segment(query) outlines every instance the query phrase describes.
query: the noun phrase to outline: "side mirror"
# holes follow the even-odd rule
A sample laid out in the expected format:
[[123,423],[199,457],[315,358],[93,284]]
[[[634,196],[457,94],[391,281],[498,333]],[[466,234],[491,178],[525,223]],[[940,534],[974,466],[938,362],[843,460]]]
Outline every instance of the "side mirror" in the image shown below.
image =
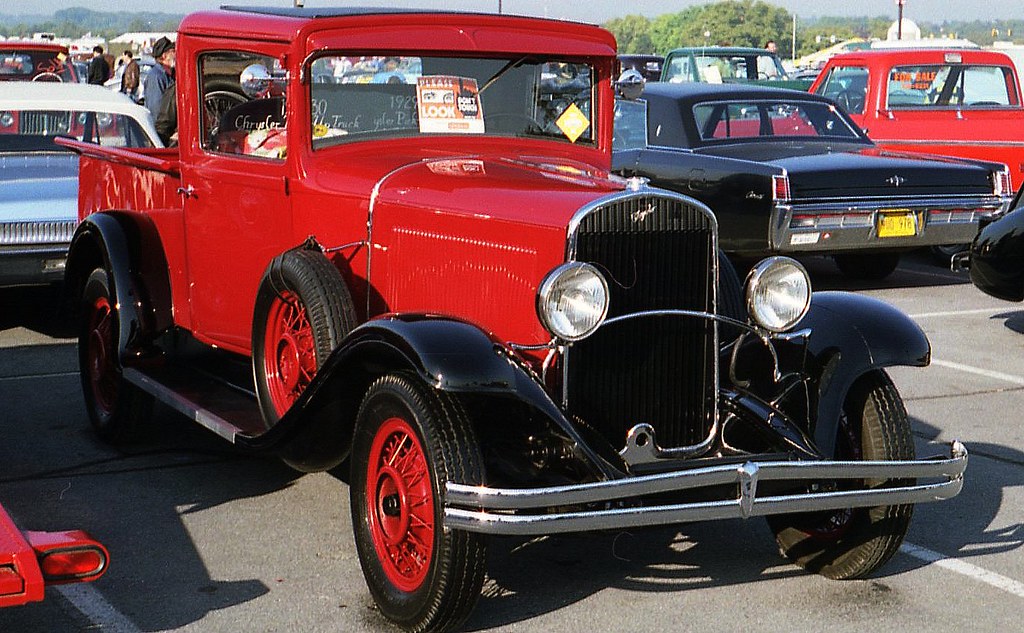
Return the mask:
[[630,69],[623,72],[614,84],[615,90],[618,95],[624,99],[634,101],[638,99],[642,96],[645,84],[645,80],[640,72],[634,69]]

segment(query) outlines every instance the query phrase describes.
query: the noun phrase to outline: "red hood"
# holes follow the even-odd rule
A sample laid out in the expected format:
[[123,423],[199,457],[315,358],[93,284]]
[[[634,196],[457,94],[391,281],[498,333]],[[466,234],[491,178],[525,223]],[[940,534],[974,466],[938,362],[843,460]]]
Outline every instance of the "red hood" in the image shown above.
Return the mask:
[[601,170],[563,158],[529,158],[517,152],[504,152],[515,159],[491,155],[457,157],[406,153],[355,157],[348,152],[330,157],[318,165],[317,186],[324,195],[322,206],[345,208],[354,203],[362,206],[361,222],[372,216],[369,313],[430,311],[468,319],[506,340],[533,344],[546,342],[549,336],[543,331],[534,311],[536,291],[545,274],[565,260],[567,229],[574,214],[594,201],[624,189],[624,182]]
[[324,189],[342,193],[354,191],[376,192],[375,207],[395,205],[437,213],[482,216],[519,223],[565,228],[576,211],[593,200],[624,188],[623,180],[607,171],[576,161],[561,158],[521,156],[517,158],[478,155],[439,156],[436,152],[410,153],[354,158],[351,154],[326,160],[320,166],[316,184]]

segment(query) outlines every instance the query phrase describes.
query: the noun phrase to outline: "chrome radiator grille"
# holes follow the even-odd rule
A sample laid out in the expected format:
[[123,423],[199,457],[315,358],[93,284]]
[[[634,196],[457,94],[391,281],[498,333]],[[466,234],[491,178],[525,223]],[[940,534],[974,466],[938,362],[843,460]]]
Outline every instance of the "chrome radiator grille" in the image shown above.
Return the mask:
[[35,135],[54,135],[67,133],[70,129],[71,113],[56,111],[23,111],[19,117],[19,133]]
[[[707,440],[714,422],[717,380],[716,326],[713,320],[676,316],[643,316],[605,325],[595,334],[573,345],[566,354],[566,393],[569,412],[603,434],[614,447],[624,446],[627,430],[639,423],[652,424],[662,448],[693,446]],[[645,311],[669,309],[714,312],[716,256],[715,222],[703,209],[680,200],[651,195],[617,200],[594,210],[580,221],[575,237],[575,260],[594,264],[606,274],[610,288],[609,318]]]
[[0,245],[22,245],[70,243],[78,221],[68,221],[32,222],[22,222],[0,223]]

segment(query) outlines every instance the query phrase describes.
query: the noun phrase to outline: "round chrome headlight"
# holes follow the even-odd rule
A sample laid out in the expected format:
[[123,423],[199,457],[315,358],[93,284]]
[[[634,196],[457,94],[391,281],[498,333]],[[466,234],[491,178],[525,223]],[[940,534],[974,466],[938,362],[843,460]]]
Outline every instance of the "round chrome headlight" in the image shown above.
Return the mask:
[[12,113],[8,111],[3,111],[5,112],[0,112],[0,127],[6,128],[11,127],[14,123],[14,117]]
[[538,291],[537,304],[538,315],[545,328],[557,338],[566,341],[575,341],[586,337],[599,327],[607,315],[609,300],[608,286],[604,277],[594,266],[585,263],[571,262],[562,265],[553,270],[545,277]]
[[772,332],[782,332],[794,326],[805,316],[810,304],[811,290],[809,276],[801,264],[789,257],[771,257],[760,262],[752,269],[747,278],[746,289],[746,297],[748,312],[757,325]]

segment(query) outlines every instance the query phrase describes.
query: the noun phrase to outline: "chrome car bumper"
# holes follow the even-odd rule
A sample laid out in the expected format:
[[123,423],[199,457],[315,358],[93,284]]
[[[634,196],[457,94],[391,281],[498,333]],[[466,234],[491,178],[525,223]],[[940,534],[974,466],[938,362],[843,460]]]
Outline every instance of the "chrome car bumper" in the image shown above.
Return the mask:
[[[982,218],[998,216],[1005,211],[1010,200],[994,196],[981,196],[952,200],[944,199],[851,201],[847,203],[777,205],[773,210],[769,237],[772,251],[782,253],[851,251],[865,249],[910,248],[971,242],[976,235]],[[882,227],[882,218],[886,216],[906,216],[912,220],[913,233],[887,235]]]
[[[779,461],[705,467],[598,482],[534,489],[500,489],[452,483],[447,484],[445,504],[445,527],[495,535],[533,535],[660,525],[709,520],[887,505],[920,503],[950,499],[960,492],[968,459],[967,449],[955,440],[950,447],[950,457],[908,461]],[[932,483],[914,483],[889,487],[758,496],[758,482],[787,481],[806,484],[845,479],[926,479]],[[685,491],[736,484],[739,493],[734,497],[718,500],[658,505],[622,505],[645,495]],[[566,510],[566,506],[576,506],[597,503],[600,507]]]

